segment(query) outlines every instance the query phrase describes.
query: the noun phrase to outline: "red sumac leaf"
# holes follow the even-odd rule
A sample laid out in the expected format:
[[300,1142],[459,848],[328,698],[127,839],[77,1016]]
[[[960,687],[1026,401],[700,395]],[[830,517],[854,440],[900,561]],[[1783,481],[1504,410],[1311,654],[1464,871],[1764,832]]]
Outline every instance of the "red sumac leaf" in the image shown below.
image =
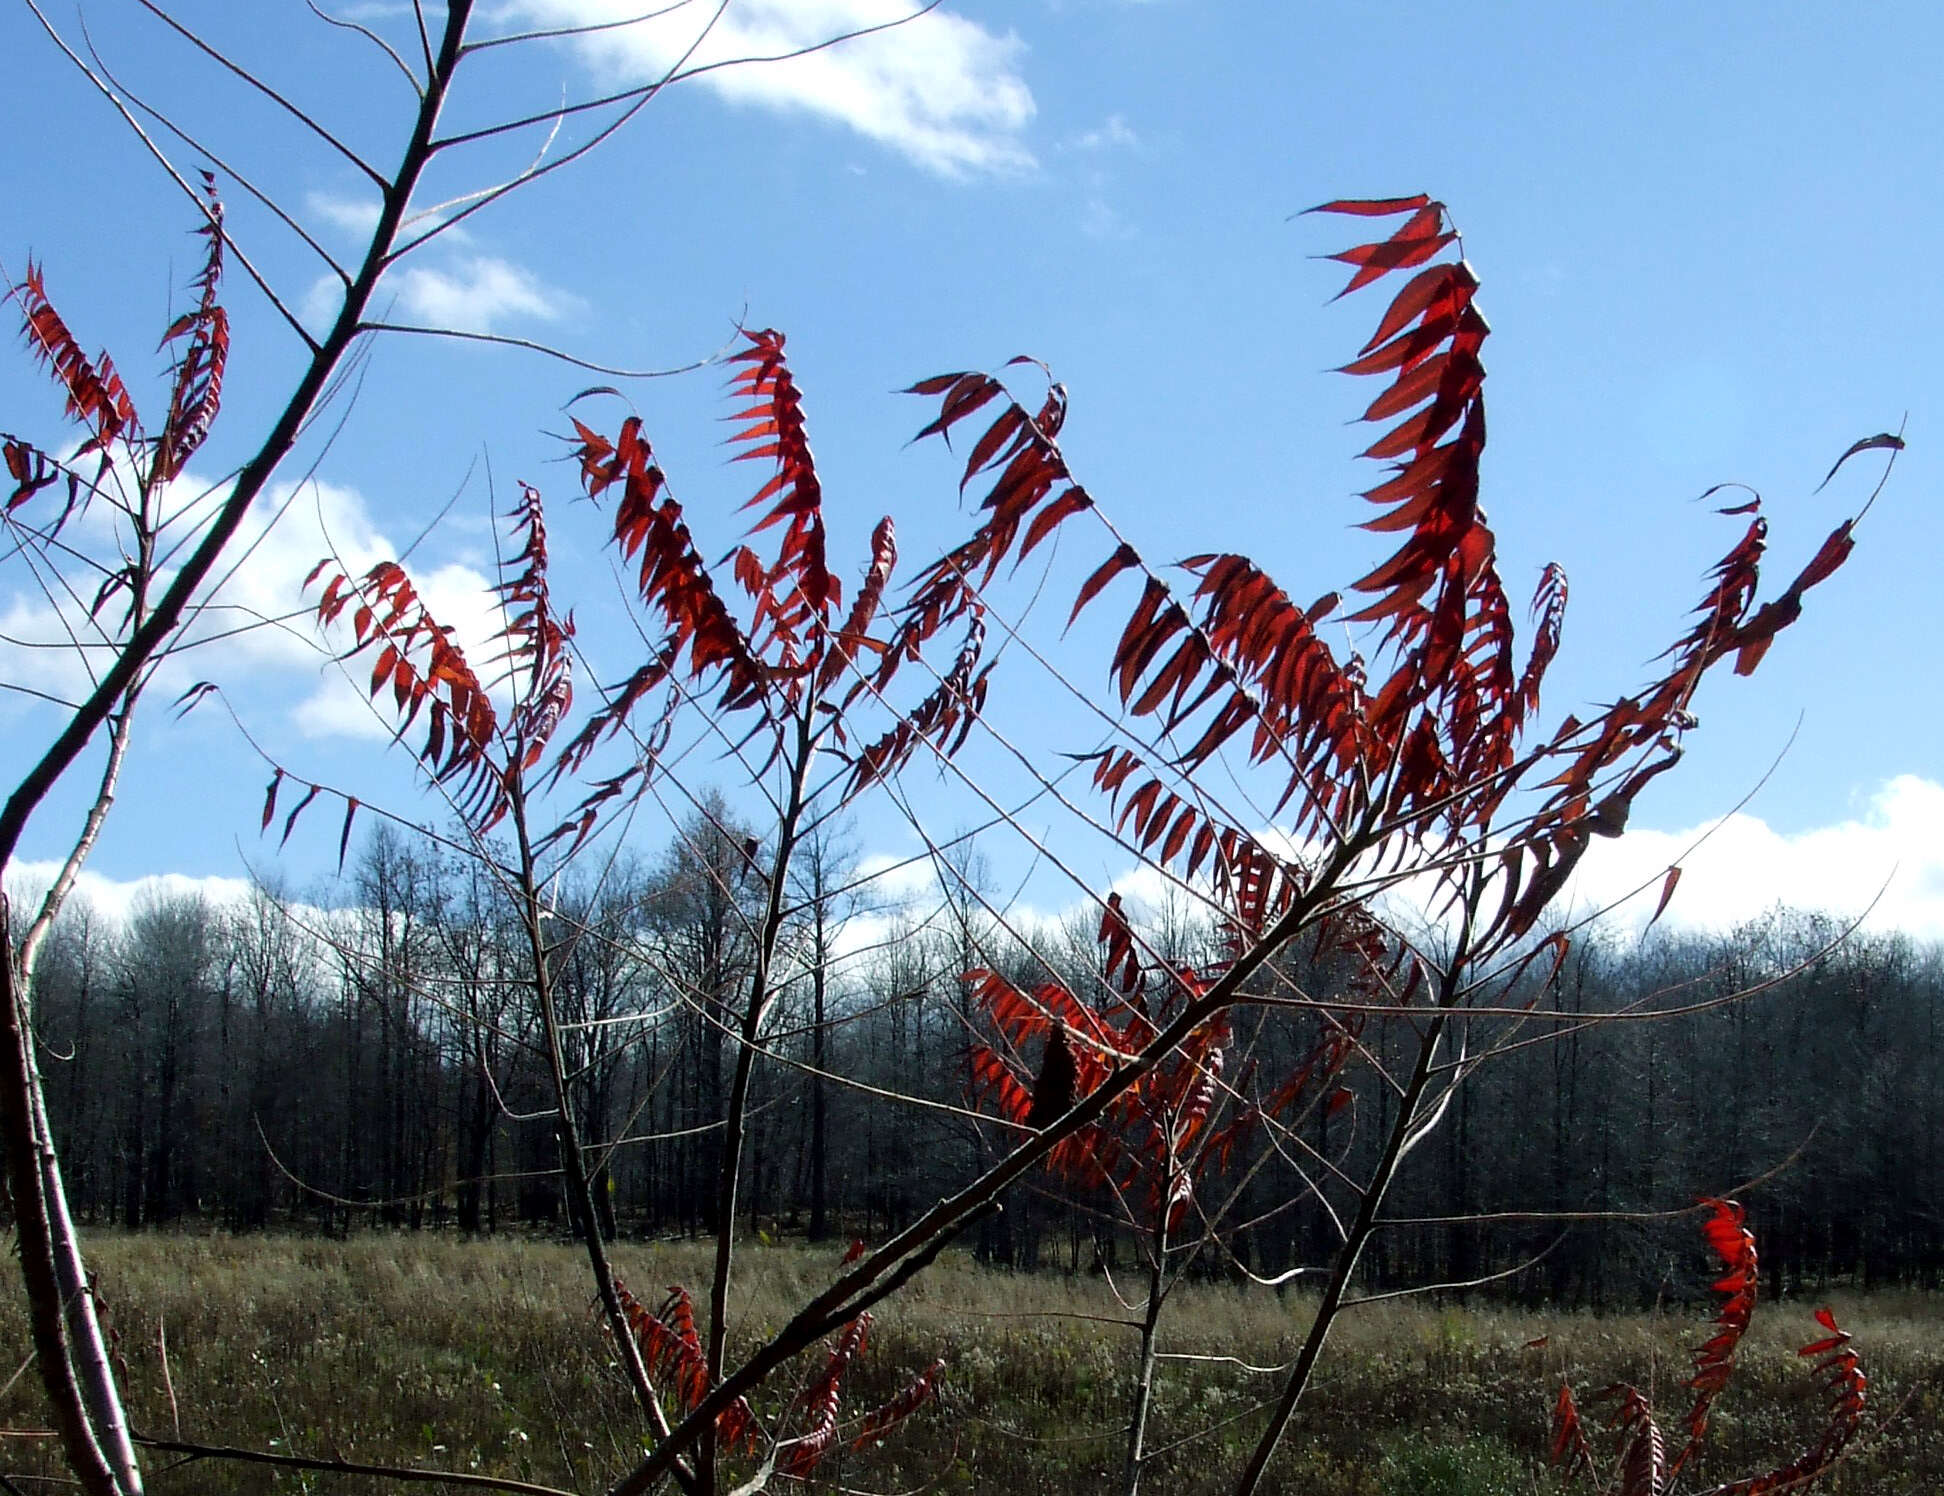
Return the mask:
[[1885,449],[1901,452],[1905,447],[1905,441],[1896,434],[1885,432],[1856,441],[1837,460],[1814,492],[1818,492],[1829,483],[1844,464],[1853,457],[1870,450]]
[[1068,621],[1069,628],[1088,603],[1125,570],[1139,564],[1139,555],[1131,545],[1124,543],[1082,584]]
[[1681,879],[1683,870],[1678,864],[1668,869],[1663,881],[1659,898],[1652,915],[1645,928],[1650,928],[1661,916],[1667,907]]
[[348,848],[348,844],[355,817],[361,803],[357,797],[348,797],[344,819],[341,831],[338,860],[338,871],[342,872]]
[[1342,199],[1330,201],[1305,210],[1307,214],[1328,213],[1358,216],[1389,216],[1423,209],[1431,202],[1427,194],[1420,193],[1405,197],[1374,199]]

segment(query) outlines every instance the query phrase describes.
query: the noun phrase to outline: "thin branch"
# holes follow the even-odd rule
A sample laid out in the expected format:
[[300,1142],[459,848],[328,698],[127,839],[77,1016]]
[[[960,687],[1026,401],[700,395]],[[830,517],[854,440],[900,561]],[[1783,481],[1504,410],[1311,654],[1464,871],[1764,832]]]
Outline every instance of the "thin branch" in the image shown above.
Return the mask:
[[390,58],[404,76],[416,95],[422,100],[425,91],[418,79],[393,47],[373,31],[357,22],[336,17],[323,10],[312,0],[305,0],[308,9],[321,20],[332,26],[352,31],[363,36]]
[[243,1448],[137,1435],[133,1441],[141,1447],[185,1455],[192,1461],[204,1459],[263,1465],[279,1468],[371,1477],[407,1483],[438,1484],[473,1489],[512,1492],[525,1496],[575,1496],[575,1493],[510,1477],[377,1464],[272,1453]]
[[366,176],[383,192],[390,191],[391,184],[378,172],[322,125],[251,71],[236,63],[181,23],[151,0],[136,0],[140,5],[178,34],[247,85],[273,101]]
[[633,369],[605,365],[577,357],[544,343],[519,337],[458,329],[420,326],[382,321],[369,321],[358,324],[359,332],[408,334],[438,337],[511,347],[539,353],[577,368],[610,377],[629,379],[655,379],[694,372],[720,362],[730,344],[712,354],[683,365],[663,368]]
[[[200,139],[190,133],[157,107],[150,104],[116,76],[90,42],[90,55],[106,79],[135,105],[191,149],[204,157],[226,176],[267,209],[323,261],[346,287],[350,285],[351,276],[300,222],[231,163]],[[227,231],[224,240],[230,242]]]
[[[168,157],[154,142],[128,108],[96,73],[70,46],[41,11],[38,0],[23,0],[50,39],[57,47],[110,104],[183,194],[208,218],[210,210],[202,195],[182,174]],[[217,222],[215,228],[236,261],[316,358],[321,352],[321,346],[277,295],[267,279],[224,227]]]
[[695,0],[674,0],[671,4],[627,18],[602,22],[580,24],[495,37],[468,43],[464,49],[465,55],[480,52],[491,48],[525,42],[581,36],[622,28],[662,18],[695,3]]

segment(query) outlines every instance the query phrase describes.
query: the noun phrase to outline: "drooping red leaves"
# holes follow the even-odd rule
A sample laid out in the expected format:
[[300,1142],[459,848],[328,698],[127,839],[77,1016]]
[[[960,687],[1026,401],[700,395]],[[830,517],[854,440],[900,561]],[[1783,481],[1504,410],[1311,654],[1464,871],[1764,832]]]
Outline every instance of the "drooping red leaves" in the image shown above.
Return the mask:
[[[1378,689],[1368,690],[1359,658],[1340,659],[1315,628],[1338,604],[1334,593],[1303,609],[1245,556],[1209,554],[1183,563],[1199,580],[1186,602],[1151,572],[1122,630],[1109,674],[1126,708],[1183,744],[1172,766],[1189,779],[1246,729],[1247,754],[1258,766],[1277,761],[1287,777],[1276,809],[1294,803],[1298,835],[1335,835],[1373,808],[1434,840],[1433,825],[1484,827],[1513,783],[1518,740],[1556,647],[1565,594],[1563,574],[1549,567],[1536,604],[1538,631],[1523,674],[1513,658],[1513,623],[1496,570],[1495,544],[1478,505],[1478,463],[1485,444],[1480,349],[1488,330],[1474,303],[1478,281],[1463,262],[1424,265],[1452,241],[1439,204],[1417,197],[1327,204],[1321,211],[1365,216],[1410,215],[1391,237],[1336,257],[1357,267],[1350,290],[1398,269],[1415,269],[1350,372],[1388,377],[1364,415],[1385,427],[1367,455],[1392,461],[1392,474],[1367,495],[1384,510],[1368,528],[1406,533],[1399,550],[1355,584],[1370,600],[1352,618],[1381,624],[1387,673]],[[1199,860],[1209,850],[1193,815],[1170,802],[1171,788],[1120,773],[1123,819],[1135,822],[1141,850]],[[1083,586],[1075,613],[1140,558],[1124,545]]]
[[172,324],[163,337],[164,344],[181,343],[172,383],[168,416],[155,450],[156,477],[167,479],[177,476],[207,438],[220,406],[230,339],[227,312],[216,301],[222,275],[224,243],[223,208],[212,173],[204,171],[207,221],[197,231],[207,239],[203,266],[194,283],[198,304]]
[[717,592],[710,570],[694,546],[681,506],[668,492],[666,480],[636,416],[629,416],[611,441],[576,419],[576,456],[585,493],[598,500],[614,487],[621,489],[612,522],[611,539],[625,560],[635,565],[637,595],[664,630],[650,657],[585,723],[559,756],[556,774],[578,770],[603,738],[624,728],[637,706],[671,678],[683,680],[701,694],[713,692],[715,709],[722,714],[758,713],[758,727],[768,714],[766,699],[779,674],[764,663]]
[[938,1359],[892,1398],[866,1415],[850,1442],[850,1449],[860,1449],[878,1440],[917,1411],[928,1401],[936,1397],[946,1366],[944,1359]]
[[[480,830],[495,824],[506,811],[504,775],[490,753],[499,729],[499,718],[486,689],[447,626],[439,623],[422,601],[407,573],[398,563],[385,560],[357,579],[338,569],[326,579],[315,612],[320,625],[331,625],[348,612],[354,642],[345,656],[374,655],[368,690],[375,703],[389,691],[402,738],[424,713],[427,720],[420,760],[436,781],[453,785],[458,810]],[[328,557],[314,568],[305,583],[307,590],[333,564]]]
[[[1323,1088],[1355,1051],[1364,1015],[1321,1012],[1318,1041],[1279,1083],[1260,1094],[1251,1063],[1233,1078],[1232,1033],[1226,1012],[1197,1025],[1174,1051],[1111,1102],[1099,1119],[1057,1144],[1047,1159],[1052,1171],[1080,1190],[1105,1190],[1150,1212],[1136,1228],[1176,1230],[1207,1178],[1230,1168],[1239,1147],[1270,1119],[1290,1126],[1298,1115],[1330,1102]],[[1142,968],[1135,953],[1137,941],[1123,905],[1110,896],[1100,927],[1103,1002],[1091,1003],[1057,980],[1025,990],[990,969],[965,973],[969,1003],[989,1024],[993,1042],[974,1042],[969,1055],[973,1097],[1007,1120],[1034,1128],[1045,1125],[1093,1092],[1127,1057],[1137,1053],[1219,974],[1220,966],[1201,971],[1158,963]],[[1256,871],[1225,875],[1233,926],[1259,930],[1300,887],[1300,873],[1230,830],[1218,867]],[[1350,960],[1352,994],[1368,999],[1396,977],[1382,927],[1354,906],[1320,922],[1318,957],[1337,950]],[[1256,1098],[1239,1105],[1245,1086]]]
[[[1670,1462],[1646,1399],[1636,1388],[1624,1384],[1605,1389],[1598,1398],[1619,1400],[1612,1422],[1619,1439],[1615,1496],[1661,1496],[1699,1445],[1707,1426],[1709,1409],[1732,1373],[1736,1350],[1749,1327],[1756,1301],[1757,1263],[1755,1242],[1738,1203],[1710,1198],[1702,1234],[1725,1271],[1713,1287],[1726,1298],[1716,1318],[1716,1331],[1695,1353],[1695,1373],[1687,1384],[1697,1395],[1687,1418],[1689,1440]],[[1814,1315],[1825,1334],[1800,1347],[1798,1358],[1813,1361],[1812,1374],[1822,1387],[1828,1411],[1824,1426],[1814,1443],[1797,1458],[1771,1471],[1710,1486],[1701,1496],[1764,1496],[1805,1487],[1831,1468],[1859,1429],[1866,1404],[1868,1383],[1850,1341],[1826,1307]],[[1591,1452],[1570,1387],[1563,1387],[1553,1410],[1551,1460],[1599,1485]]]
[[817,692],[820,697],[828,692],[861,651],[882,654],[884,646],[870,635],[870,628],[875,621],[897,557],[895,527],[891,518],[883,517],[873,532],[871,560],[845,623],[830,641],[817,677]]
[[758,606],[750,632],[759,650],[771,643],[791,657],[802,652],[811,624],[825,625],[841,591],[827,564],[821,485],[808,441],[802,395],[784,358],[785,335],[772,330],[743,333],[749,346],[732,358],[740,367],[730,383],[735,398],[750,402],[728,418],[737,425],[731,437],[739,461],[774,461],[775,472],[742,507],[752,510],[768,504],[751,529],[752,535],[782,524],[774,562],[758,568],[749,589]]
[[1589,1480],[1593,1479],[1593,1454],[1571,1386],[1562,1384],[1553,1412],[1550,1448],[1550,1463],[1563,1468],[1566,1475],[1584,1474]]
[[[673,1389],[683,1409],[693,1411],[713,1388],[687,1290],[672,1286],[659,1309],[651,1314],[617,1278],[614,1287],[651,1377]],[[732,1448],[751,1445],[758,1430],[754,1416],[746,1401],[739,1397],[716,1417],[716,1434],[721,1445]]]
[[982,474],[993,474],[991,485],[980,505],[981,522],[970,537],[927,567],[913,582],[910,596],[898,611],[899,622],[883,654],[872,685],[882,693],[902,665],[919,657],[927,643],[952,621],[983,610],[978,593],[1010,558],[1016,566],[1071,517],[1092,508],[1092,499],[1073,481],[1056,441],[1066,410],[1066,392],[1052,381],[1036,414],[1030,416],[999,381],[983,373],[966,372],[933,377],[910,387],[908,393],[939,399],[939,411],[914,440],[936,435],[949,442],[957,425],[1001,398],[1005,406],[971,445],[961,478],[961,490]]
[[23,335],[36,358],[48,367],[64,391],[66,414],[88,428],[91,438],[82,451],[104,449],[124,433],[133,434],[139,430],[138,418],[128,392],[106,352],[90,361],[46,295],[41,267],[30,259],[22,282],[11,290],[23,313]]
[[1759,1276],[1755,1239],[1745,1224],[1745,1210],[1736,1202],[1711,1198],[1703,1202],[1711,1211],[1702,1228],[1704,1239],[1722,1265],[1723,1274],[1712,1287],[1725,1298],[1716,1316],[1716,1332],[1694,1352],[1694,1372],[1686,1385],[1696,1394],[1685,1421],[1688,1431],[1687,1442],[1673,1460],[1669,1473],[1676,1473],[1698,1447],[1707,1427],[1709,1411],[1733,1373],[1736,1350],[1750,1325],[1758,1296]]
[[1612,1421],[1620,1443],[1619,1480],[1614,1496],[1663,1496],[1668,1476],[1664,1439],[1645,1397],[1633,1386],[1619,1388],[1620,1405]]
[[[1425,200],[1388,239],[1331,254],[1329,258],[1356,267],[1350,282],[1337,294],[1340,298],[1393,271],[1421,264],[1455,241],[1456,235],[1445,226],[1443,205]],[[1315,210],[1378,217],[1375,204],[1337,202]],[[1410,198],[1386,200],[1381,213],[1404,211],[1402,205],[1414,202]]]
[[865,1312],[845,1325],[820,1374],[801,1399],[806,1415],[806,1432],[785,1444],[777,1468],[781,1474],[799,1479],[807,1478],[836,1443],[842,1380],[863,1349],[873,1317]]
[[516,701],[512,725],[522,770],[533,768],[573,704],[572,663],[569,645],[575,631],[572,616],[560,617],[552,607],[548,573],[549,561],[544,509],[540,492],[524,483],[520,501],[508,517],[522,542],[496,587],[505,621],[499,635],[503,678],[515,688]]
[[1797,1351],[1798,1358],[1816,1360],[1810,1372],[1821,1386],[1827,1410],[1825,1425],[1815,1441],[1799,1457],[1763,1474],[1724,1483],[1706,1492],[1703,1496],[1762,1496],[1803,1489],[1832,1467],[1859,1430],[1867,1401],[1868,1381],[1850,1344],[1851,1335],[1840,1327],[1827,1307],[1815,1311],[1816,1322],[1829,1333],[1806,1344]]
[[8,474],[15,484],[4,506],[8,514],[22,506],[36,494],[66,478],[67,499],[62,512],[47,529],[51,533],[58,533],[77,506],[84,491],[82,477],[29,443],[10,436],[0,442]]
[[845,798],[853,797],[867,787],[896,773],[921,744],[929,743],[940,757],[950,758],[963,746],[983,711],[993,666],[982,664],[986,630],[982,605],[974,607],[968,622],[965,640],[952,666],[926,696],[879,738],[861,750],[854,760]]

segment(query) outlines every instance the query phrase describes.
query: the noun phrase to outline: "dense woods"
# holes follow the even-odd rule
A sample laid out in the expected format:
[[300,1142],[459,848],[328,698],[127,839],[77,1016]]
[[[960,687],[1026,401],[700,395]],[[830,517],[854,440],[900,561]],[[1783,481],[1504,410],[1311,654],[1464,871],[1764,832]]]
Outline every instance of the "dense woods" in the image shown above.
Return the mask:
[[[1511,1044],[1457,1090],[1445,1128],[1405,1163],[1362,1271],[1373,1287],[1472,1280],[1540,1259],[1494,1291],[1610,1305],[1694,1285],[1691,1222],[1635,1219],[1768,1175],[1746,1194],[1777,1286],[1935,1284],[1944,1265],[1943,1168],[1926,1141],[1944,1133],[1944,969],[1937,952],[1901,937],[1857,936],[1838,946],[1826,919],[1781,911],[1734,933],[1577,941],[1559,971],[1530,980],[1532,1016],[1476,1019],[1475,1045]],[[518,929],[478,864],[387,829],[355,853],[337,908],[157,897],[119,925],[78,905],[61,923],[38,977],[49,1094],[76,1210],[98,1223],[349,1231],[369,1226],[496,1232],[569,1229]],[[788,979],[768,1024],[750,1107],[746,1224],[764,1235],[874,1236],[964,1181],[1004,1138],[969,1115],[968,1055],[994,1034],[957,975],[981,964],[1028,981],[1042,960],[1080,991],[1099,978],[1092,926],[1041,929],[1031,951],[956,901],[887,906],[848,892],[858,854],[831,837],[803,866],[816,894],[788,935]],[[558,897],[557,983],[604,1231],[624,1237],[711,1233],[729,1045],[694,995],[747,981],[753,878],[741,829],[717,801],[663,852],[610,874],[597,898],[568,879]],[[1085,1271],[1130,1255],[1114,1202],[1047,1174],[1014,1189],[1006,1211],[978,1233],[980,1255],[1006,1265]],[[1287,1158],[1269,1158],[1221,1224],[1226,1258],[1206,1256],[1199,1270],[1278,1276],[1328,1255],[1328,1221]],[[1308,1140],[1350,1172],[1382,1132],[1384,1096],[1375,1078],[1413,1041],[1395,1016],[1365,1029],[1370,1064],[1344,1072],[1352,1099],[1311,1119]],[[1265,1007],[1244,1020],[1246,1047],[1264,1077],[1286,1069],[1309,1042],[1295,1015]],[[1165,908],[1141,926],[1151,947],[1191,960],[1213,932]],[[1709,1005],[1781,976],[1755,999]]]

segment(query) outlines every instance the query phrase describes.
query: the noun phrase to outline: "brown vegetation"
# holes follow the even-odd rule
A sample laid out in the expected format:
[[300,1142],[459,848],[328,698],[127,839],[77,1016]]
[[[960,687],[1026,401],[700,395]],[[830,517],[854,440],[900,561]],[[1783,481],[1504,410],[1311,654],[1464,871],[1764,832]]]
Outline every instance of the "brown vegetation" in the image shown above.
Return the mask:
[[[425,1235],[369,1235],[343,1241],[150,1233],[101,1236],[95,1251],[140,1433],[168,1438],[176,1428],[157,1348],[162,1328],[184,1436],[248,1448],[489,1471],[582,1490],[618,1473],[640,1444],[625,1387],[613,1376],[575,1248],[531,1242],[464,1244]],[[856,1399],[889,1394],[933,1353],[948,1358],[945,1411],[920,1413],[895,1440],[839,1476],[868,1474],[871,1489],[1083,1495],[1116,1488],[1135,1332],[1100,1320],[1126,1317],[1100,1278],[994,1272],[954,1255],[880,1313],[871,1354],[856,1372]],[[1516,1461],[1533,1491],[1544,1491],[1550,1392],[1563,1378],[1589,1388],[1632,1378],[1672,1387],[1688,1375],[1694,1306],[1602,1316],[1404,1301],[1355,1310],[1335,1331],[1335,1353],[1271,1478],[1315,1496],[1408,1496],[1384,1478],[1388,1452],[1482,1441]],[[1838,1316],[1867,1343],[1876,1401],[1906,1410],[1838,1467],[1825,1489],[1850,1496],[1916,1496],[1944,1485],[1944,1306],[1922,1292],[1836,1296]],[[1713,1415],[1702,1475],[1768,1468],[1793,1456],[1819,1429],[1823,1411],[1794,1354],[1807,1310],[1784,1304],[1758,1319],[1743,1348],[1734,1396]],[[1157,1410],[1157,1447],[1183,1428],[1242,1414],[1212,1441],[1162,1454],[1156,1487],[1190,1496],[1218,1493],[1263,1416],[1248,1412],[1274,1380],[1214,1361],[1173,1365]],[[1271,1366],[1290,1357],[1315,1308],[1314,1296],[1191,1283],[1181,1290],[1174,1350]],[[778,1322],[830,1269],[834,1246],[751,1248],[733,1312],[741,1341]],[[708,1250],[694,1244],[618,1246],[617,1268],[643,1285],[705,1276]],[[202,1463],[156,1488],[260,1492],[266,1473]],[[32,1378],[20,1378],[0,1403],[0,1424],[16,1430],[46,1427]],[[27,1472],[58,1467],[44,1441],[8,1440],[7,1468]],[[20,1307],[0,1309],[0,1344],[22,1344]]]

